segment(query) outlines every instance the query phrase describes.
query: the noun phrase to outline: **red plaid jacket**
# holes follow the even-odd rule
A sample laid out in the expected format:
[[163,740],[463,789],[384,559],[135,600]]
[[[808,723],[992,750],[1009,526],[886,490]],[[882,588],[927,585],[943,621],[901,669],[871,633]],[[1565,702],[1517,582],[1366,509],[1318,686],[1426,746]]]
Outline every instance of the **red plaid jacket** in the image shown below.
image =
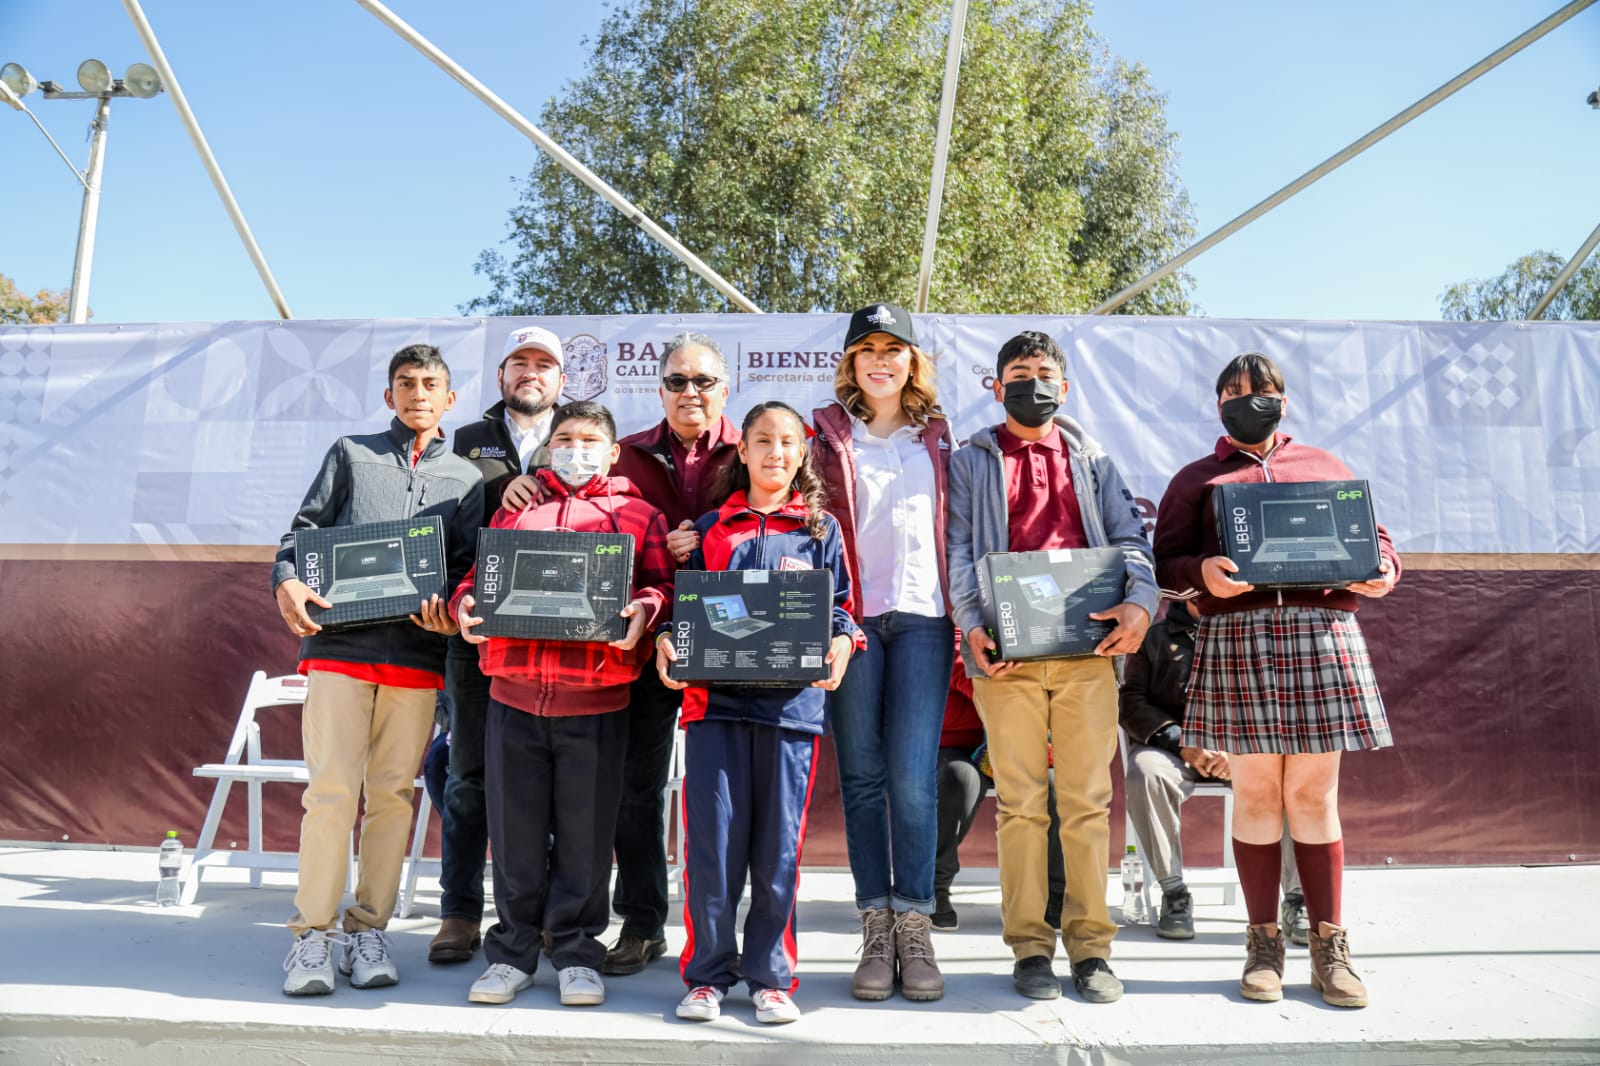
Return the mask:
[[[518,513],[502,508],[491,518],[491,529],[567,529],[576,531],[628,533],[634,535],[634,597],[647,605],[642,637],[632,650],[622,651],[608,644],[492,638],[478,646],[482,672],[491,679],[491,696],[511,707],[540,716],[578,716],[613,712],[628,706],[629,688],[653,653],[650,635],[671,602],[674,565],[666,544],[667,526],[662,512],[642,499],[627,478],[598,476],[579,489],[571,489],[548,469],[535,473],[546,495],[543,501]],[[474,574],[470,570],[450,599],[452,615],[472,589]]]

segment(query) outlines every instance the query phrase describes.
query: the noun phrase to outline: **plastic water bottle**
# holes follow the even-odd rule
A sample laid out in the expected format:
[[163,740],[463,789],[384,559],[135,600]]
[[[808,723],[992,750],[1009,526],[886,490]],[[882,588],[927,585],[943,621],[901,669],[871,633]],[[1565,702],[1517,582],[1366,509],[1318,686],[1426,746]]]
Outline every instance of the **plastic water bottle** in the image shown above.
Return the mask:
[[180,876],[183,854],[183,847],[176,831],[168,831],[159,849],[159,878],[156,897],[157,904],[164,907],[177,905],[180,900]]
[[1123,890],[1122,914],[1125,924],[1131,925],[1142,924],[1147,920],[1143,894],[1144,874],[1143,863],[1135,845],[1129,844],[1121,861],[1120,871]]

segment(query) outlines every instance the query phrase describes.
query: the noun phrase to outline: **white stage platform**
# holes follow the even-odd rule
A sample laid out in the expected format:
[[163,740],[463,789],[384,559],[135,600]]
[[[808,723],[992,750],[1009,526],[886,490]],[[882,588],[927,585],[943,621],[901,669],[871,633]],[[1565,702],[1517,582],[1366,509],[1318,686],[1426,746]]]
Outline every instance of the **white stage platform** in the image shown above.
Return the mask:
[[[429,966],[425,947],[437,925],[437,884],[423,882],[419,915],[391,926],[402,976],[399,986],[366,992],[341,984],[333,997],[292,1001],[279,993],[293,888],[281,877],[253,890],[236,871],[209,877],[195,906],[162,910],[152,905],[155,853],[0,847],[0,1064],[163,1066],[282,1063],[316,1066],[356,1063],[609,1063],[956,1064],[1333,1063],[1600,1063],[1600,867],[1361,870],[1347,874],[1344,903],[1357,965],[1369,987],[1373,1006],[1356,1012],[1327,1007],[1309,989],[1306,951],[1290,948],[1285,1001],[1255,1005],[1237,997],[1245,914],[1198,896],[1196,940],[1163,942],[1148,928],[1125,929],[1116,940],[1113,963],[1127,990],[1120,1003],[1090,1007],[1067,990],[1060,1000],[1035,1004],[1012,992],[992,870],[964,873],[956,888],[961,930],[935,935],[948,990],[941,1003],[859,1003],[848,996],[857,938],[848,874],[810,871],[803,877],[800,931],[802,1021],[785,1027],[760,1026],[744,996],[731,996],[717,1023],[680,1023],[671,1012],[683,989],[670,958],[633,977],[611,979],[602,1008],[561,1008],[548,970],[509,1007],[469,1006],[465,990],[484,964]],[[684,939],[675,915],[668,937],[675,952]]]

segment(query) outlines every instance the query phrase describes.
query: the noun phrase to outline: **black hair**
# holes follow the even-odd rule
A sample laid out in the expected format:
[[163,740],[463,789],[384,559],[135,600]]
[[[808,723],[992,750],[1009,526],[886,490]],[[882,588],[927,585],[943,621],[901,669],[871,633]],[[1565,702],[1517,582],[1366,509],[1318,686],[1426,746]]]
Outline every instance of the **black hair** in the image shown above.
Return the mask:
[[1284,382],[1281,372],[1275,363],[1262,352],[1247,352],[1236,355],[1221,372],[1216,383],[1216,395],[1221,398],[1227,386],[1242,376],[1247,376],[1251,384],[1252,392],[1260,392],[1269,387],[1280,394],[1284,394]]
[[[807,507],[806,529],[815,540],[825,540],[827,526],[824,516],[828,501],[826,487],[814,466],[810,447],[806,447],[802,453],[801,462],[791,484],[791,490],[800,494]],[[747,412],[741,426],[742,435],[747,435],[752,425],[761,415],[775,410],[784,412],[793,418],[806,437],[812,436],[809,427],[798,411],[784,402],[774,400],[760,403]],[[719,488],[723,500],[737,491],[748,491],[751,486],[748,468],[744,461],[730,465]]]
[[575,401],[555,408],[552,417],[550,431],[551,437],[564,422],[575,420],[589,421],[597,424],[603,428],[613,444],[617,441],[617,435],[613,415],[604,405],[591,401]]
[[1065,377],[1065,354],[1053,337],[1041,331],[1026,330],[1017,334],[1002,345],[996,357],[995,377],[1000,378],[1009,364],[1020,359],[1041,355],[1056,365]]
[[402,348],[395,352],[389,363],[387,380],[391,389],[396,375],[403,368],[413,366],[423,370],[443,370],[446,387],[450,386],[450,371],[437,347],[425,344],[413,344]]

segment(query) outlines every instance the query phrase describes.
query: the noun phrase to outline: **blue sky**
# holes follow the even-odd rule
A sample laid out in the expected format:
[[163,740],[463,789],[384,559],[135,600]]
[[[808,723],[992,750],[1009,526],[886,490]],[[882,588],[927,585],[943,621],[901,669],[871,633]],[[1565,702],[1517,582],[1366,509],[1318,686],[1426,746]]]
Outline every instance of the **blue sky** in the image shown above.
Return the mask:
[[[182,0],[146,0],[145,9],[296,318],[445,317],[484,287],[471,268],[480,250],[503,239],[515,178],[526,173],[537,149],[354,3],[301,0],[249,5]],[[1198,304],[1209,316],[1329,319],[1435,319],[1439,294],[1452,281],[1496,273],[1517,255],[1544,247],[1568,256],[1600,219],[1600,115],[1583,101],[1600,83],[1600,5],[1596,5],[1293,200],[1190,264]],[[1339,4],[1125,0],[1100,4],[1093,23],[1113,53],[1144,63],[1167,101],[1200,234],[1215,228],[1556,9],[1558,0],[1352,0]],[[167,98],[113,102],[91,298],[97,322],[210,321],[273,318],[273,310]],[[389,5],[531,119],[584,65],[583,39],[600,25],[601,4],[466,0],[449,6],[397,0]],[[8,202],[0,217],[0,270],[28,291],[69,284],[82,190],[24,114],[0,109],[0,165]],[[81,59],[99,57],[116,73],[145,56],[120,2],[0,0],[0,62],[19,61],[36,75],[72,86]],[[92,102],[45,101],[36,93],[26,101],[81,169]]]

